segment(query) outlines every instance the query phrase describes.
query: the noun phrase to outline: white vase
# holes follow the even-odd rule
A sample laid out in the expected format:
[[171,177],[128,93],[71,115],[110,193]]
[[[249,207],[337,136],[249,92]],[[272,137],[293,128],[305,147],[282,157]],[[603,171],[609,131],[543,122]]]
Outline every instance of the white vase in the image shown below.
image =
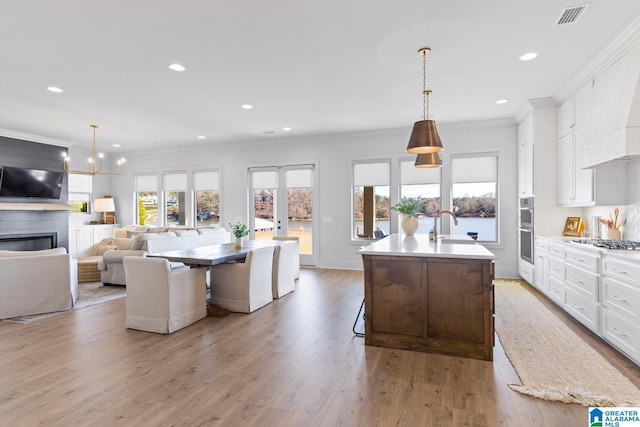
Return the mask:
[[242,248],[243,246],[243,244],[244,238],[242,237],[238,238],[236,238],[235,245],[236,248]]
[[404,233],[408,236],[413,236],[418,228],[419,224],[417,220],[412,216],[405,216],[402,221],[401,223],[401,227]]

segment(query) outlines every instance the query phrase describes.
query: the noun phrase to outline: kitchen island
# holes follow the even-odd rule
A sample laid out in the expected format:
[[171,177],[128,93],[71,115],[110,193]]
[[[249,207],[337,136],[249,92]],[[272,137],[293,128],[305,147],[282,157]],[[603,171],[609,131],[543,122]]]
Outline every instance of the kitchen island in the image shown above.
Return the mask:
[[494,325],[493,320],[494,305],[493,301],[494,255],[481,245],[458,238],[445,237],[437,242],[430,241],[426,235],[407,236],[400,234],[393,234],[358,250],[363,257],[365,289],[365,344],[376,346],[418,351],[486,360],[493,360]]

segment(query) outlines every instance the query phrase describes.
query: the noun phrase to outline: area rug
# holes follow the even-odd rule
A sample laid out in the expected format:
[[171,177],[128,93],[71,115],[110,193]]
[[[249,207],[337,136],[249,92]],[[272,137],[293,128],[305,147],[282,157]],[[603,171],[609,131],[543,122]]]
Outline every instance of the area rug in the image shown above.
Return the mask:
[[126,296],[126,288],[122,286],[105,286],[100,282],[89,282],[78,284],[78,297],[75,305],[73,309],[64,311],[50,313],[46,313],[27,316],[23,316],[7,319],[3,319],[3,321],[26,324],[46,319],[71,311],[80,309],[113,300],[121,298]]
[[580,404],[584,406],[615,406],[636,407],[640,406],[640,390],[616,369],[602,356],[580,338],[526,288],[524,282],[512,280],[495,280],[495,328],[505,351],[523,385],[509,385],[516,391],[542,399]]

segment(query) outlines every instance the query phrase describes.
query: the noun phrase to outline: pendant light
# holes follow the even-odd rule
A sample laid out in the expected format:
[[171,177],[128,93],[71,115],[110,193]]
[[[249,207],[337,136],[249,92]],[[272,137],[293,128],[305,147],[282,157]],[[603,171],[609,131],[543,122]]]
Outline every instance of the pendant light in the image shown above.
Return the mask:
[[425,153],[417,155],[416,160],[413,167],[420,168],[437,168],[442,166],[442,161],[438,153]]
[[434,120],[429,119],[429,95],[433,92],[426,89],[426,55],[432,50],[426,47],[419,50],[419,54],[423,55],[423,120],[415,122],[411,135],[409,143],[406,150],[408,153],[415,154],[436,153],[444,149],[441,140],[437,131],[436,124]]

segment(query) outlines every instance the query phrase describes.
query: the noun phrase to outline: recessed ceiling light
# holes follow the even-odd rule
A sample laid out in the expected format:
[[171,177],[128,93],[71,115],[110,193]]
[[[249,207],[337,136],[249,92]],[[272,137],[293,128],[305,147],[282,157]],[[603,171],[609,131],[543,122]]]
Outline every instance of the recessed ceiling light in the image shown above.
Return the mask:
[[201,135],[200,136],[199,134],[198,139],[203,139],[201,140],[206,139],[206,136],[202,135]]
[[293,130],[289,127],[285,127],[281,130],[286,131],[290,131]]
[[113,147],[120,147],[120,144],[112,144]]
[[46,89],[51,92],[58,93],[62,93],[63,91],[63,90],[57,87],[52,86],[48,86]]
[[182,65],[177,63],[173,63],[168,66],[171,70],[178,71],[184,71],[187,69]]
[[247,110],[253,109],[253,106],[248,104],[244,104],[240,107]]
[[496,101],[496,104],[504,104],[508,103],[508,100],[506,99],[500,99]]
[[531,52],[529,52],[519,57],[520,60],[523,61],[528,61],[533,59],[537,57],[537,53]]

